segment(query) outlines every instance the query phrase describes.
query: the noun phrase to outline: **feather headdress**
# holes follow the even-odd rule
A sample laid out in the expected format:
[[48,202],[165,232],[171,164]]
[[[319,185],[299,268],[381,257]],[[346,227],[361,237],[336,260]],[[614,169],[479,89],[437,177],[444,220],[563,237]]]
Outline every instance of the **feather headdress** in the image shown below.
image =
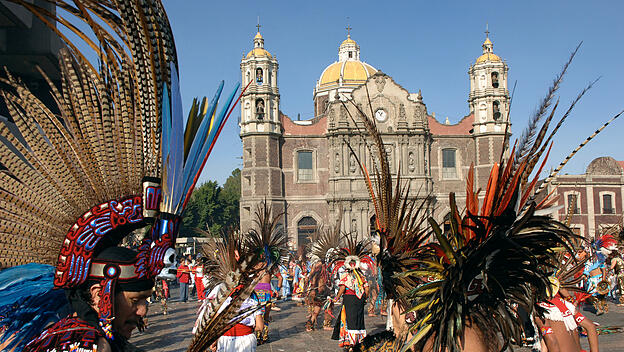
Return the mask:
[[421,260],[425,267],[414,271],[431,279],[411,292],[413,305],[410,311],[415,313],[417,319],[410,329],[413,337],[406,347],[431,341],[434,351],[461,351],[459,337],[463,336],[465,326],[470,325],[494,337],[501,336],[503,350],[511,340],[520,341],[522,330],[515,313],[518,306],[530,313],[536,304],[550,294],[550,276],[556,268],[557,253],[564,251],[572,253],[573,243],[577,236],[564,224],[549,217],[537,215],[536,210],[544,208],[549,202],[548,197],[538,204],[534,199],[537,182],[548,156],[553,137],[576,103],[587,89],[578,96],[553,130],[549,132],[549,126],[556,112],[557,104],[546,114],[555,93],[576,51],[576,49],[557,78],[520,141],[518,149],[514,149],[508,158],[501,157],[501,161],[492,168],[485,192],[481,198],[474,190],[474,172],[472,167],[468,176],[466,192],[466,212],[462,217],[454,198],[454,194],[450,194],[450,231],[444,233],[436,221],[428,219],[437,241],[426,246],[430,251],[428,259]]
[[279,222],[282,218],[284,211],[273,215],[273,208],[269,206],[266,200],[263,200],[257,207],[255,211],[254,225],[245,236],[244,243],[245,249],[265,262],[269,268],[281,263],[288,256],[288,239],[284,231],[283,227]]
[[211,299],[206,299],[197,319],[197,331],[187,351],[205,351],[224,333],[248,315],[261,308],[261,304],[254,308],[243,311],[239,310],[243,302],[249,297],[260,278],[264,275],[265,268],[257,268],[261,258],[243,249],[241,235],[235,231],[227,235],[220,238],[214,238],[202,247],[202,252],[206,262],[204,266],[206,275],[210,277],[212,287],[215,287],[217,291],[215,297]]
[[[56,14],[25,0],[11,0],[27,9],[43,22],[65,42],[66,46],[60,53],[61,86],[57,87],[42,70],[37,69],[48,83],[55,106],[48,106],[31,93],[21,81],[7,72],[6,78],[0,79],[0,93],[11,116],[1,119],[0,130],[0,225],[0,268],[35,262],[54,266],[54,287],[74,289],[89,279],[102,279],[105,287],[114,287],[115,282],[150,279],[159,273],[172,253],[182,212],[202,168],[228,116],[237,86],[218,113],[216,107],[223,83],[210,104],[203,102],[200,112],[195,102],[184,131],[175,44],[167,16],[159,0],[70,1],[47,0],[64,11]],[[131,230],[154,224],[139,248],[139,254],[130,266],[108,266],[106,261],[98,261],[97,254],[106,248],[116,246]],[[100,317],[109,324],[114,315],[111,296],[101,300]],[[88,59],[91,55],[80,50],[80,45],[70,40],[66,33],[71,33],[100,60],[96,64]],[[112,290],[101,290],[103,295],[111,295]]]
[[342,209],[340,209],[338,218],[334,226],[329,228],[325,227],[321,228],[322,227],[317,228],[312,237],[311,250],[311,254],[323,263],[326,264],[331,262],[341,244],[341,239],[342,235],[340,229],[342,218]]

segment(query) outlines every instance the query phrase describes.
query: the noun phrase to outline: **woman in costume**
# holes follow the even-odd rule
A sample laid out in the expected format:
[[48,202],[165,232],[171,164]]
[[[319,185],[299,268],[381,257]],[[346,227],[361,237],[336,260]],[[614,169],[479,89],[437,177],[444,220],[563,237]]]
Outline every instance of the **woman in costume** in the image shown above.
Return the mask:
[[333,301],[336,302],[342,297],[343,302],[340,312],[335,324],[332,339],[339,341],[339,347],[349,350],[355,345],[362,341],[366,336],[366,332],[364,320],[366,300],[369,294],[369,285],[362,271],[362,264],[372,265],[368,241],[359,241],[353,236],[345,236],[345,242],[346,246],[337,251],[335,261],[335,272],[343,268],[344,271],[339,280],[339,289],[337,294]]

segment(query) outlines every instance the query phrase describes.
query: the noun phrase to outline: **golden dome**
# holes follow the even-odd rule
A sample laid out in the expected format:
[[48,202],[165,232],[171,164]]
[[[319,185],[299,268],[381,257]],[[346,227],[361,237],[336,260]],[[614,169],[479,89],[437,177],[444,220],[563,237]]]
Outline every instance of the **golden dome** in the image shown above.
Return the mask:
[[254,38],[255,39],[263,39],[262,34],[261,36],[260,32],[257,32],[257,33]]
[[488,61],[496,62],[500,62],[502,61],[500,57],[498,55],[491,53],[484,53],[484,54],[477,58],[476,63],[482,63]]
[[246,56],[247,59],[253,56],[256,57],[267,57],[271,60],[272,56],[268,51],[263,48],[255,48],[250,51],[249,52]]
[[352,39],[351,38],[349,34],[347,38],[347,39],[344,40],[341,44],[341,46],[347,44],[352,44],[357,45],[357,43]]
[[377,70],[371,66],[360,61],[349,60],[347,61],[341,61],[333,63],[326,68],[321,75],[319,82],[319,88],[323,88],[338,85],[342,77],[342,85],[359,85],[365,83],[370,76],[377,72]]

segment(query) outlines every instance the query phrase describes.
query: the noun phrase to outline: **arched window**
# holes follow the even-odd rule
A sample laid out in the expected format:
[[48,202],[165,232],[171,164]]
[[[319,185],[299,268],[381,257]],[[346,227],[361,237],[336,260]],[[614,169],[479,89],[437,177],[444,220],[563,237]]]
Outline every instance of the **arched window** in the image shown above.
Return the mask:
[[457,179],[456,158],[456,149],[447,148],[442,150],[442,179]]
[[492,72],[491,75],[492,87],[494,88],[498,88],[499,86],[499,79],[498,72]]
[[493,104],[493,116],[494,120],[499,120],[501,116],[500,108],[499,104],[500,105],[498,101],[494,101]]
[[297,179],[299,182],[312,181],[314,180],[313,165],[313,155],[312,151],[297,151]]
[[257,119],[262,120],[263,120],[265,112],[265,104],[263,99],[260,98],[256,100],[256,115]]
[[305,246],[311,242],[310,236],[316,231],[317,227],[317,223],[315,219],[309,216],[304,217],[298,221],[297,226],[298,244],[299,246],[303,245]]

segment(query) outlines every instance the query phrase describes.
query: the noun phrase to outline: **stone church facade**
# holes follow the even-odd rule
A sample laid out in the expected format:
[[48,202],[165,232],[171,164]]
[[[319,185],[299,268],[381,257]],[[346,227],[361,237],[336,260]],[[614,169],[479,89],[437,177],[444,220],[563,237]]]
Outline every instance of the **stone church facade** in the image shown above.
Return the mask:
[[393,78],[361,60],[359,45],[349,35],[339,47],[338,60],[323,70],[314,90],[314,118],[296,122],[279,109],[278,60],[264,48],[264,39],[258,31],[254,39],[254,46],[240,63],[243,85],[251,84],[241,98],[240,136],[243,146],[243,167],[241,173],[241,228],[244,232],[251,226],[257,204],[266,199],[277,211],[284,212],[282,223],[294,247],[307,241],[307,236],[318,226],[332,226],[342,211],[342,230],[368,237],[375,214],[362,174],[356,162],[356,156],[370,170],[374,170],[375,152],[371,156],[372,145],[361,137],[362,125],[357,116],[356,105],[373,118],[382,135],[393,176],[400,172],[402,182],[410,186],[410,197],[424,203],[428,214],[443,222],[449,211],[448,192],[455,192],[459,203],[465,200],[465,182],[471,163],[475,166],[476,188],[485,188],[491,167],[500,157],[502,141],[509,122],[507,114],[509,101],[507,85],[508,65],[493,50],[493,45],[488,36],[482,46],[483,52],[469,69],[470,91],[468,97],[470,113],[454,125],[439,122],[428,111],[421,92],[409,92]]

